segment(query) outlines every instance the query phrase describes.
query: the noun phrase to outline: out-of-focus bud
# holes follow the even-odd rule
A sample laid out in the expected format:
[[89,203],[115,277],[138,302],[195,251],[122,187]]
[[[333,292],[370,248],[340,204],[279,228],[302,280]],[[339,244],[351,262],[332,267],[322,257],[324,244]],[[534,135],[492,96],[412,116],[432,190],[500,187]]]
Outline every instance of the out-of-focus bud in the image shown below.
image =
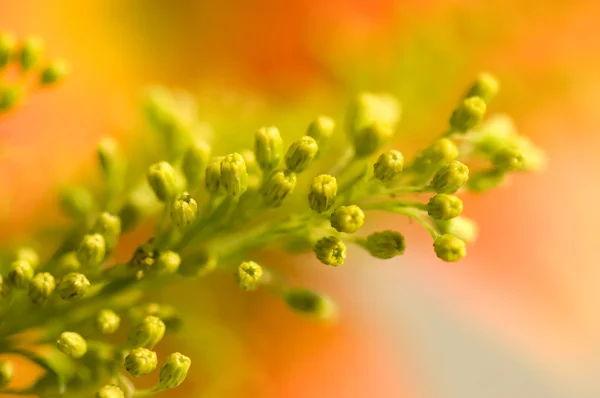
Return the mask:
[[503,171],[519,171],[524,169],[526,162],[526,160],[522,152],[518,148],[514,147],[505,147],[496,152],[492,160],[492,162],[496,169]]
[[191,363],[191,359],[179,353],[173,353],[168,358],[166,362],[161,367],[160,371],[158,388],[162,390],[166,389],[175,388],[182,384],[187,376]]
[[292,193],[296,185],[297,178],[295,173],[288,170],[279,170],[274,172],[268,177],[263,194],[265,202],[269,207],[279,207],[287,196]]
[[17,260],[11,263],[7,276],[8,285],[17,289],[23,289],[27,288],[30,282],[33,278],[35,273],[34,269],[30,263],[26,261],[21,260]]
[[475,172],[472,176],[469,177],[469,181],[467,183],[467,188],[471,191],[479,193],[495,188],[499,186],[504,183],[506,173],[502,170],[492,169],[487,170],[483,170]]
[[121,233],[121,221],[118,217],[107,212],[103,212],[99,217],[96,222],[92,230],[92,232],[102,235],[104,239],[107,251],[111,251],[116,245],[118,241],[119,237]]
[[365,215],[361,208],[355,205],[350,205],[348,206],[341,206],[333,212],[330,218],[331,226],[339,232],[349,233],[353,233],[359,230],[365,222]]
[[418,155],[414,162],[413,167],[417,172],[432,172],[440,166],[456,160],[459,154],[458,149],[452,141],[446,138],[441,138],[425,149]]
[[285,290],[283,297],[287,305],[292,309],[303,314],[314,317],[319,319],[326,320],[333,318],[337,312],[336,307],[332,300],[311,290],[299,288],[294,288]]
[[96,328],[100,333],[105,334],[111,334],[115,333],[118,329],[120,325],[120,317],[113,311],[109,309],[102,309],[97,315],[95,320],[95,324]]
[[34,276],[29,285],[28,291],[28,295],[33,304],[42,304],[46,303],[54,291],[56,286],[56,283],[54,278],[50,273],[44,272],[38,274]]
[[172,166],[167,162],[164,161],[151,165],[148,170],[147,176],[149,184],[157,197],[160,201],[165,202],[169,201],[174,196],[176,192],[175,172]]
[[374,166],[374,177],[383,182],[388,182],[392,181],[398,177],[403,169],[404,165],[404,158],[401,152],[395,150],[391,150],[380,155]]
[[95,206],[93,197],[89,190],[80,186],[71,186],[73,187],[68,187],[62,190],[60,194],[60,204],[63,211],[70,216],[74,218],[83,218],[92,212]]
[[87,342],[82,336],[77,333],[73,332],[63,332],[57,342],[57,347],[59,351],[70,357],[75,359],[83,357],[87,351]]
[[28,71],[38,66],[42,58],[44,50],[44,43],[40,38],[36,37],[30,37],[22,44],[19,55],[19,60],[21,67],[22,71]]
[[480,97],[487,105],[491,102],[497,94],[499,90],[499,83],[497,79],[492,75],[488,73],[480,73],[475,81],[469,89],[465,97],[467,98],[472,97]]
[[124,171],[124,161],[118,141],[112,137],[103,137],[99,143],[97,149],[97,156],[100,169],[104,178],[108,181],[110,181],[120,177]]
[[124,366],[128,373],[135,377],[147,375],[156,369],[158,362],[156,353],[148,349],[141,347],[132,350],[125,359]]
[[441,167],[435,174],[430,184],[432,189],[437,193],[453,194],[457,192],[462,186],[466,184],[469,178],[469,170],[466,165],[458,161],[453,161]]
[[333,236],[329,236],[321,239],[316,243],[313,249],[317,257],[322,263],[336,267],[340,266],[344,263],[346,256],[346,247],[342,241],[338,238]]
[[197,203],[188,192],[184,192],[184,193],[177,195],[171,206],[171,217],[174,223],[179,227],[183,228],[188,226],[196,220],[198,209]]
[[83,296],[87,291],[91,285],[89,281],[84,274],[80,273],[73,272],[66,275],[62,278],[59,284],[58,288],[58,292],[62,299],[68,301],[77,299]]
[[430,199],[427,205],[427,212],[432,219],[439,220],[447,220],[458,216],[462,213],[463,207],[463,203],[461,199],[453,195],[439,194]]
[[12,287],[0,274],[0,305],[4,305],[8,303],[9,303],[12,297]]
[[258,286],[263,275],[263,270],[261,266],[256,263],[252,261],[248,261],[240,264],[237,271],[236,276],[240,289],[247,291],[256,290]]
[[329,117],[325,116],[318,116],[314,121],[310,123],[307,129],[306,136],[312,137],[317,142],[318,148],[317,158],[318,157],[323,154],[323,153],[327,148],[331,137],[335,128],[335,124],[334,120]]
[[54,60],[48,65],[43,68],[40,74],[40,84],[45,86],[52,85],[56,84],[62,81],[68,75],[69,69],[68,64],[63,60]]
[[486,102],[481,98],[476,96],[464,99],[460,105],[453,112],[450,119],[450,127],[452,132],[458,132],[463,133],[469,131],[481,122],[486,112]]
[[148,272],[154,267],[158,254],[154,247],[153,239],[137,247],[131,259],[127,265],[134,270],[138,272]]
[[28,262],[35,270],[39,266],[40,262],[39,257],[37,253],[33,248],[27,247],[20,247],[16,252],[16,256],[15,256],[17,260],[22,260]]
[[5,32],[0,33],[0,71],[7,66],[10,62],[12,58],[15,51],[16,45],[16,39],[12,34]]
[[14,107],[21,99],[23,95],[23,91],[22,87],[18,86],[0,86],[0,113],[8,111]]
[[261,127],[257,132],[255,136],[255,150],[256,160],[262,170],[269,171],[277,168],[280,163],[283,152],[283,141],[277,127],[271,126],[269,127]]
[[179,267],[178,272],[182,275],[188,277],[198,277],[203,276],[211,272],[216,268],[217,264],[217,258],[215,254],[207,251],[200,251],[195,253],[192,257],[187,260]]
[[324,174],[315,177],[312,181],[308,197],[310,208],[318,213],[322,213],[328,210],[334,204],[337,193],[337,185],[336,178],[330,175]]
[[224,188],[221,182],[221,163],[225,157],[220,156],[212,158],[207,167],[205,173],[205,185],[206,189],[210,194],[215,195],[221,194],[224,192]]
[[182,168],[188,184],[188,188],[193,188],[197,186],[204,175],[210,156],[210,146],[206,143],[202,141],[194,141],[186,151],[184,155]]
[[0,360],[0,388],[3,388],[7,386],[12,380],[14,376],[14,367],[11,361],[7,360]]
[[248,174],[243,156],[238,153],[233,153],[226,156],[220,164],[221,183],[228,196],[238,198],[245,192],[248,186]]
[[59,278],[69,273],[78,271],[82,267],[77,257],[76,252],[72,251],[61,255],[57,261],[55,275]]
[[142,347],[150,349],[160,342],[164,336],[166,329],[164,322],[160,318],[150,315],[144,318],[142,322],[135,327],[128,336],[128,342],[134,347]]
[[119,386],[115,385],[105,385],[96,392],[95,398],[125,398],[125,395],[123,391]]
[[136,189],[127,197],[125,202],[119,211],[118,215],[121,221],[122,232],[126,232],[131,230],[137,226],[142,218],[151,207],[155,200],[153,192],[147,185],[143,184]]
[[104,237],[97,233],[89,234],[84,236],[77,252],[77,257],[82,266],[82,267],[90,269],[99,266],[104,259],[106,252],[106,245]]
[[478,233],[477,224],[472,220],[464,216],[460,216],[449,220],[439,220],[435,221],[435,226],[440,234],[450,234],[458,238],[466,243],[472,243],[476,240]]
[[318,151],[318,145],[314,138],[308,136],[304,136],[299,140],[293,143],[290,146],[286,154],[286,165],[287,169],[293,172],[298,173],[305,171],[310,166]]
[[372,256],[381,259],[389,259],[404,254],[406,247],[406,243],[403,235],[396,231],[386,230],[384,231],[376,232],[369,235],[366,240],[364,246]]
[[438,236],[435,240],[433,246],[437,257],[447,262],[455,262],[461,259],[466,256],[466,246],[465,242],[451,234],[444,234]]
[[181,263],[181,258],[179,254],[175,252],[166,250],[160,253],[157,258],[154,266],[152,269],[152,271],[159,275],[163,275],[172,274],[176,273]]

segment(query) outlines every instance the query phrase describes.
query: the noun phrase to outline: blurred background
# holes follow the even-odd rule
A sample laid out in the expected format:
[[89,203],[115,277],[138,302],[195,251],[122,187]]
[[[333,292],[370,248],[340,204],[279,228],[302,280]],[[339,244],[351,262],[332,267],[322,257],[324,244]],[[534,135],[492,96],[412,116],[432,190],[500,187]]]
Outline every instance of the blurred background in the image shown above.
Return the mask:
[[71,77],[57,89],[38,93],[0,122],[0,238],[4,245],[20,244],[35,227],[56,217],[54,199],[58,185],[92,175],[95,147],[101,135],[112,134],[133,146],[144,144],[127,138],[140,127],[139,94],[144,87],[157,83],[190,91],[198,100],[200,117],[217,131],[249,146],[256,127],[282,122],[289,137],[299,136],[314,114],[339,114],[352,94],[362,89],[391,91],[404,103],[404,117],[394,147],[410,155],[441,132],[458,97],[480,70],[490,71],[499,77],[503,88],[490,110],[510,113],[522,134],[528,135],[550,155],[549,169],[542,175],[523,175],[501,190],[465,198],[466,214],[480,222],[480,237],[465,260],[453,265],[436,260],[426,234],[399,218],[371,220],[370,228],[393,227],[407,233],[409,248],[406,255],[386,262],[376,261],[353,249],[343,270],[324,269],[309,256],[283,259],[296,282],[328,292],[339,304],[342,316],[336,325],[322,325],[300,317],[266,294],[243,295],[226,279],[195,282],[162,292],[162,300],[176,304],[190,320],[184,333],[169,339],[164,351],[180,350],[195,359],[191,375],[182,387],[164,394],[170,397],[381,397],[432,398],[509,397],[600,397],[600,268],[597,255],[598,222],[600,123],[600,2],[593,0],[484,0],[221,0],[86,0],[0,0],[0,29],[44,37],[49,54],[66,58],[72,66]]

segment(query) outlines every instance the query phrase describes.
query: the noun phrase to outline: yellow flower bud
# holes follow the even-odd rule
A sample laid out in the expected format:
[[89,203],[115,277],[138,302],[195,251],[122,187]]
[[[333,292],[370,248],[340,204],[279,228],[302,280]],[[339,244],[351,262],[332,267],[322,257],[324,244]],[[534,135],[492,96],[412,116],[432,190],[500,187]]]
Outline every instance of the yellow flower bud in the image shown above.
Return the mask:
[[436,192],[449,194],[456,193],[462,186],[466,184],[469,178],[469,170],[466,165],[458,161],[454,161],[442,166],[435,174],[431,182],[431,188]]
[[220,168],[221,180],[221,184],[228,196],[238,198],[245,192],[248,186],[248,173],[246,168],[246,164],[243,157],[238,153],[233,153],[226,156],[221,163]]
[[255,136],[255,152],[256,160],[262,170],[267,171],[275,169],[280,163],[283,152],[283,141],[277,127],[271,126],[269,127],[261,127],[257,132]]
[[334,204],[337,193],[337,185],[336,178],[330,175],[324,174],[315,177],[312,181],[308,197],[311,209],[318,213],[326,212]]
[[336,267],[340,266],[344,263],[346,256],[346,248],[343,242],[338,237],[330,236],[321,239],[314,245],[314,251],[317,257],[322,263]]
[[330,220],[331,226],[339,232],[350,233],[354,233],[364,225],[365,215],[361,208],[355,205],[350,205],[348,206],[341,206],[332,213]]
[[77,333],[73,332],[63,332],[57,342],[57,347],[61,352],[70,357],[75,359],[83,357],[87,351],[87,342],[82,336]]
[[438,194],[430,199],[427,205],[427,211],[430,217],[436,220],[447,220],[458,216],[462,213],[463,207],[463,202],[456,196],[444,194]]
[[158,388],[162,390],[167,389],[175,388],[182,384],[187,376],[191,363],[191,359],[179,353],[173,353],[168,358],[166,362],[161,367],[160,371]]
[[260,281],[263,275],[263,270],[261,266],[256,263],[252,261],[248,261],[240,264],[237,271],[236,275],[239,287],[243,290],[249,291],[257,289]]
[[437,237],[434,242],[434,250],[438,258],[439,258],[447,262],[455,262],[461,259],[466,256],[466,246],[465,242],[451,234],[444,234]]
[[318,145],[314,138],[308,136],[304,136],[299,140],[293,143],[289,148],[286,154],[286,167],[291,171],[297,173],[303,172],[310,166],[318,151]]
[[28,295],[33,304],[42,304],[46,303],[54,291],[56,286],[56,283],[54,278],[50,273],[44,272],[38,274],[34,276],[29,285]]
[[264,199],[266,204],[272,207],[279,207],[285,198],[292,193],[296,185],[297,178],[295,173],[288,170],[279,170],[272,173],[268,178],[263,193]]
[[156,353],[146,348],[141,347],[132,350],[125,359],[124,366],[128,373],[135,377],[144,376],[154,371],[157,366],[158,362]]

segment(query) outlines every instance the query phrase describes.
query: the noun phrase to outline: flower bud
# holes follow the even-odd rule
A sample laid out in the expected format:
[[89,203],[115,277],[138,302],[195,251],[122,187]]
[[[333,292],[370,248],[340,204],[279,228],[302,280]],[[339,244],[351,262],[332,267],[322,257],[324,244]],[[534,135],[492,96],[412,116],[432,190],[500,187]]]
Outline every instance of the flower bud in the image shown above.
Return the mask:
[[217,257],[213,253],[202,250],[203,251],[196,252],[193,257],[189,258],[179,267],[178,272],[182,275],[188,277],[198,277],[203,276],[211,272],[216,268],[217,264]]
[[317,176],[312,180],[308,197],[310,208],[318,213],[326,212],[334,204],[337,193],[337,182],[335,177],[325,174]]
[[290,146],[286,154],[286,165],[287,169],[295,173],[299,173],[305,170],[310,166],[318,151],[318,145],[314,138],[308,136],[304,136],[299,140],[293,143]]
[[35,270],[39,266],[40,260],[38,255],[35,250],[29,247],[22,247],[17,250],[16,255],[16,260],[22,260],[28,262]]
[[93,196],[86,188],[79,186],[72,186],[62,190],[60,194],[60,205],[63,211],[68,215],[74,218],[83,218],[92,212],[95,206]]
[[337,311],[334,303],[327,297],[321,295],[311,290],[299,288],[294,288],[285,290],[283,297],[286,303],[292,310],[324,320],[332,318]]
[[389,140],[396,130],[400,118],[401,110],[400,104],[392,97],[388,95],[381,95],[369,93],[361,93],[350,105],[346,118],[346,130],[353,142],[356,156],[361,157],[366,157],[371,155],[379,149]]
[[58,83],[64,79],[67,75],[69,70],[68,64],[63,60],[53,60],[50,64],[43,68],[40,74],[40,83],[45,86],[50,85]]
[[182,168],[188,184],[188,188],[192,188],[198,185],[204,174],[210,157],[210,146],[206,143],[202,141],[194,141],[187,149],[184,155]]
[[140,346],[139,348],[134,349],[129,353],[125,359],[124,366],[128,373],[135,377],[146,375],[154,371],[158,363],[157,356],[155,352]]
[[379,180],[384,182],[388,182],[392,181],[397,178],[400,174],[404,166],[404,158],[401,152],[395,150],[391,150],[380,155],[374,166],[374,176]]
[[256,263],[252,261],[248,261],[240,264],[237,271],[236,275],[239,287],[243,290],[247,291],[256,290],[263,275],[263,270],[261,266]]
[[79,260],[78,261],[76,252],[72,251],[61,255],[57,261],[55,274],[57,277],[61,277],[72,272],[78,271],[81,267]]
[[147,303],[131,308],[128,314],[129,317],[134,324],[141,323],[146,316],[153,315],[160,318],[165,324],[167,333],[181,329],[183,322],[181,316],[174,307],[166,305],[161,305],[157,303]]
[[418,155],[414,162],[413,167],[417,172],[432,172],[441,165],[446,164],[455,160],[458,158],[458,149],[452,141],[446,138],[441,138],[425,149]]
[[142,347],[150,349],[160,342],[164,336],[166,329],[164,322],[160,318],[150,315],[144,318],[142,322],[135,327],[128,336],[128,343],[134,347]]
[[77,333],[73,332],[63,332],[57,342],[57,347],[59,351],[70,357],[75,359],[83,357],[87,351],[87,342],[82,336]]
[[427,212],[432,219],[439,220],[446,220],[457,217],[462,213],[463,207],[463,203],[460,198],[452,195],[442,194],[437,194],[428,201],[427,208]]
[[221,183],[227,195],[238,199],[246,190],[248,186],[248,173],[246,168],[246,164],[243,157],[238,153],[233,153],[226,156],[221,163],[220,167],[221,179]]
[[175,252],[166,250],[160,253],[157,258],[154,266],[151,270],[159,275],[163,275],[172,274],[176,273],[181,263],[181,258],[179,254]]
[[454,262],[458,261],[463,258],[466,254],[466,246],[465,242],[451,234],[444,234],[438,236],[435,240],[433,246],[437,257],[447,262]]
[[96,392],[95,398],[125,398],[125,395],[123,391],[119,386],[115,385],[105,385]]
[[206,189],[210,194],[215,195],[223,193],[224,189],[222,185],[221,178],[221,163],[225,157],[220,156],[212,158],[210,162],[207,166],[205,173],[205,183]]
[[59,294],[63,300],[67,300],[68,301],[77,299],[83,296],[87,291],[91,285],[89,281],[84,274],[75,272],[67,274],[63,277],[59,284],[58,289]]
[[450,234],[467,243],[472,243],[476,240],[478,233],[477,224],[472,220],[464,216],[460,216],[449,220],[439,220],[435,221],[435,225],[439,233],[444,234]]
[[268,177],[263,194],[265,202],[269,207],[279,207],[287,196],[292,193],[296,185],[297,178],[295,173],[288,170],[279,170],[274,172]]
[[147,185],[143,184],[136,189],[126,198],[125,202],[119,211],[118,215],[121,221],[122,232],[126,232],[131,230],[136,227],[144,215],[148,212],[155,200],[152,190]]
[[327,265],[336,266],[334,267],[340,266],[344,263],[346,256],[346,248],[343,242],[338,238],[334,236],[329,236],[321,239],[316,243],[313,249],[318,259],[323,263]]
[[486,102],[481,98],[476,96],[467,98],[455,109],[450,118],[450,127],[453,132],[459,132],[464,133],[478,125],[484,117],[486,110]]
[[23,96],[23,91],[22,87],[18,86],[4,86],[0,85],[0,113],[5,112],[11,109],[20,101]]
[[101,172],[106,180],[109,181],[120,176],[124,170],[124,160],[122,156],[118,142],[112,137],[104,137],[99,143],[97,149],[97,157]]
[[14,53],[16,46],[16,41],[15,37],[11,34],[7,33],[0,33],[0,71],[7,66],[10,62]]
[[406,247],[404,236],[398,232],[390,230],[381,231],[373,233],[368,236],[364,245],[372,256],[381,259],[390,259],[396,256],[404,254]]
[[157,163],[150,166],[147,173],[147,179],[158,200],[165,202],[169,200],[174,196],[176,189],[175,172],[172,166],[167,162],[163,161],[158,163]]
[[21,260],[17,260],[12,263],[8,272],[7,279],[8,284],[12,287],[19,289],[23,289],[27,288],[34,275],[34,269],[31,264],[26,261]]
[[502,170],[493,169],[489,170],[483,170],[475,172],[471,177],[470,175],[467,185],[468,189],[474,192],[480,193],[486,191],[490,190],[499,186],[505,181],[505,177],[506,173]]
[[452,194],[457,192],[461,187],[467,183],[469,176],[469,170],[466,165],[458,161],[453,161],[441,167],[435,174],[431,182],[431,187],[435,192],[440,193]]
[[341,206],[333,212],[330,218],[331,226],[339,232],[350,233],[354,233],[364,225],[365,215],[361,208],[355,205],[350,205],[348,206]]
[[29,37],[23,44],[20,51],[19,56],[19,60],[21,67],[22,71],[28,71],[37,66],[42,58],[43,53],[44,49],[44,43],[40,38],[36,37]]
[[49,273],[44,272],[38,274],[34,276],[29,285],[28,294],[31,301],[35,304],[43,304],[47,302],[47,301],[54,291],[56,286],[55,278]]
[[277,127],[272,126],[270,127],[261,127],[257,132],[255,136],[255,152],[256,160],[262,170],[267,171],[275,169],[280,163],[283,152],[283,141]]
[[95,324],[96,328],[100,333],[105,334],[112,334],[116,332],[120,325],[120,317],[113,311],[109,309],[102,309],[97,315],[95,320]]
[[314,121],[310,123],[307,129],[306,136],[312,137],[316,141],[319,148],[318,151],[317,156],[320,156],[327,147],[330,139],[332,135],[335,128],[335,124],[334,120],[329,117],[325,116],[318,116]]
[[496,78],[492,75],[488,73],[481,73],[477,78],[466,94],[466,98],[473,97],[479,97],[488,105],[494,98],[497,94],[499,90],[499,84]]
[[103,212],[99,217],[96,222],[92,230],[93,233],[100,234],[104,239],[107,251],[111,251],[116,245],[118,241],[119,237],[121,233],[121,221],[118,217],[107,212]]
[[188,373],[191,363],[191,359],[179,353],[173,353],[168,358],[166,362],[161,367],[160,371],[158,388],[162,390],[166,389],[175,388],[182,384]]
[[85,235],[81,243],[77,252],[77,257],[83,268],[93,268],[99,266],[102,262],[106,253],[106,244],[103,236],[97,233]]
[[171,206],[171,217],[175,225],[179,227],[186,227],[193,223],[196,220],[198,208],[197,203],[188,192],[184,192],[184,193],[177,195]]
[[0,388],[3,388],[7,386],[12,380],[14,376],[14,368],[12,362],[8,360],[0,360]]
[[516,171],[523,170],[525,166],[526,161],[524,155],[518,148],[514,147],[506,147],[499,150],[493,157],[492,162],[496,169],[504,171]]

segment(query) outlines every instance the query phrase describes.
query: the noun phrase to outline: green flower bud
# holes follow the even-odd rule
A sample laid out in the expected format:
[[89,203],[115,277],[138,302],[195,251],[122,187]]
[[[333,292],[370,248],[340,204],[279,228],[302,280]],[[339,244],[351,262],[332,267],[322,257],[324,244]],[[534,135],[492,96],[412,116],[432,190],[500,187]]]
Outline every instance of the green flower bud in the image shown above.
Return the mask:
[[296,185],[297,178],[295,173],[288,170],[279,170],[273,172],[268,178],[263,193],[264,199],[266,204],[271,207],[279,207],[285,198],[293,192]]
[[446,138],[439,139],[430,146],[422,151],[415,160],[413,167],[417,172],[426,172],[433,171],[440,166],[456,160],[459,154],[458,149],[452,141]]
[[106,252],[106,246],[104,237],[98,233],[85,235],[77,252],[77,257],[82,266],[86,268],[91,268],[99,266],[104,259]]
[[461,199],[453,195],[439,194],[431,198],[430,199],[427,205],[427,212],[432,219],[439,220],[446,220],[457,217],[462,213],[463,207],[463,203]]
[[406,247],[406,243],[403,235],[398,232],[390,230],[386,230],[384,231],[376,232],[369,235],[366,240],[364,246],[372,256],[381,259],[390,259],[396,256],[404,254]]
[[152,270],[158,274],[161,275],[173,274],[176,273],[181,263],[181,258],[179,254],[175,252],[171,251],[164,251],[159,254],[157,259],[155,265]]
[[104,309],[99,311],[96,317],[95,322],[96,329],[103,334],[111,334],[115,333],[118,329],[120,325],[120,317],[113,311],[109,309]]
[[121,222],[119,217],[112,215],[107,212],[103,212],[99,217],[96,222],[92,230],[93,233],[100,234],[104,239],[107,251],[111,251],[115,247],[118,241],[119,237],[121,233]]
[[164,336],[166,329],[164,322],[160,318],[150,315],[144,318],[142,322],[135,327],[128,336],[128,343],[134,347],[142,347],[150,349],[160,342]]
[[160,305],[156,303],[147,303],[131,308],[128,314],[133,324],[141,323],[146,316],[153,315],[160,318],[165,323],[166,329],[166,333],[176,331],[181,329],[183,321],[180,315],[174,307],[166,305]]
[[27,288],[34,275],[34,269],[31,264],[25,261],[21,260],[17,260],[12,263],[8,272],[7,279],[8,284],[12,287],[19,289],[23,289]]
[[35,250],[29,247],[22,247],[17,250],[16,255],[16,259],[25,261],[29,263],[34,269],[38,267],[40,262],[39,257]]
[[308,197],[310,208],[319,214],[325,212],[335,203],[337,192],[337,183],[336,178],[330,175],[324,174],[315,177],[312,181]]
[[216,268],[217,264],[217,257],[212,253],[202,250],[203,251],[196,252],[193,257],[186,260],[179,268],[178,272],[182,275],[188,277],[198,277],[203,276],[211,272]]
[[56,269],[55,274],[57,277],[61,277],[69,273],[78,271],[81,267],[79,260],[78,261],[76,252],[72,251],[66,253],[59,257],[56,264]]
[[85,217],[93,211],[95,205],[93,196],[86,188],[78,186],[72,186],[62,190],[60,194],[60,205],[63,211],[68,215],[74,218],[81,218]]
[[198,185],[204,174],[210,157],[210,147],[207,143],[200,141],[194,141],[186,151],[184,155],[182,168],[189,187],[190,189]]
[[95,398],[125,398],[125,395],[123,391],[119,386],[115,385],[105,385],[96,392]]
[[182,384],[187,376],[191,363],[191,359],[179,353],[173,353],[168,358],[166,362],[161,367],[160,371],[158,388],[162,390],[166,389],[175,388]]
[[164,161],[151,165],[148,170],[147,177],[148,181],[158,200],[165,202],[171,199],[176,192],[175,170],[173,168],[168,162]]
[[401,108],[399,103],[392,97],[388,95],[381,95],[369,93],[361,93],[350,105],[346,118],[346,130],[353,142],[356,156],[361,157],[366,157],[372,155],[386,143],[394,133],[397,128],[401,113]]
[[5,112],[11,109],[20,101],[23,96],[23,91],[22,87],[18,86],[10,86],[4,87],[0,86],[0,113]]
[[197,216],[198,208],[197,203],[188,192],[184,192],[184,193],[177,195],[171,206],[171,217],[175,225],[179,227],[186,227],[192,224],[196,220]]
[[496,169],[504,171],[515,171],[524,170],[526,161],[523,154],[518,148],[514,147],[506,147],[499,150],[493,157],[492,162],[496,168]]
[[324,320],[333,318],[337,311],[334,303],[327,297],[321,295],[311,290],[298,288],[294,288],[285,290],[283,297],[286,303],[292,310]]
[[441,167],[435,174],[430,185],[435,192],[440,193],[452,194],[457,192],[462,186],[466,184],[469,178],[469,170],[466,165],[458,161],[453,161]]
[[54,291],[56,286],[55,278],[49,273],[45,272],[38,274],[34,276],[29,285],[28,294],[31,301],[35,304],[43,304],[47,301]]
[[104,137],[97,146],[97,157],[101,172],[106,180],[111,180],[120,176],[124,170],[124,160],[117,140],[112,137]]
[[11,34],[7,33],[0,33],[0,70],[6,67],[10,62],[15,50],[16,46],[16,41],[15,37]]
[[447,262],[454,262],[458,261],[463,258],[466,254],[466,246],[465,242],[458,238],[450,234],[444,234],[437,237],[434,242],[434,250],[438,258],[439,258]]
[[341,206],[333,212],[330,218],[331,226],[339,232],[350,233],[354,233],[364,225],[365,215],[361,208],[355,205],[350,205],[348,206]]
[[263,270],[261,266],[256,263],[252,261],[248,261],[240,264],[237,271],[236,275],[239,287],[243,290],[247,291],[256,290],[263,275]]
[[238,153],[233,153],[226,156],[221,163],[220,167],[221,179],[221,183],[226,193],[232,197],[239,198],[246,190],[248,186],[248,174],[243,156]]
[[283,141],[277,127],[272,126],[270,127],[261,127],[257,132],[255,136],[255,150],[256,160],[260,166],[261,169],[265,171],[269,171],[277,167],[280,163],[283,152]]
[[221,181],[221,162],[226,158],[221,156],[219,157],[214,157],[207,166],[205,174],[205,183],[206,189],[210,194],[215,195],[221,194],[225,191]]
[[327,147],[331,137],[335,128],[335,124],[334,120],[329,117],[325,116],[318,116],[314,121],[310,123],[307,129],[306,135],[315,139],[319,148],[318,151],[317,156],[320,156]]
[[401,152],[395,150],[391,150],[380,155],[378,159],[374,165],[374,176],[381,181],[386,182],[390,182],[397,178],[400,174],[404,166],[404,158]]
[[8,360],[0,360],[0,388],[3,388],[7,386],[12,380],[14,376],[14,368],[12,362]]
[[477,224],[472,220],[464,216],[460,216],[449,220],[439,220],[435,221],[435,225],[439,233],[444,234],[450,234],[467,243],[472,243],[476,240],[478,233]]
[[472,176],[469,177],[469,181],[467,182],[467,186],[469,190],[479,193],[490,190],[499,186],[505,181],[505,171],[501,170],[493,169],[488,170],[483,170],[475,172]]
[[21,48],[19,56],[19,60],[21,67],[23,71],[28,71],[37,66],[41,60],[43,55],[44,47],[44,43],[40,38],[36,37],[29,37],[23,44]]
[[57,342],[57,347],[59,351],[70,357],[75,359],[83,357],[87,351],[87,342],[82,336],[77,333],[73,332],[63,332]]
[[157,356],[155,352],[140,346],[139,348],[134,349],[129,353],[125,359],[124,366],[128,373],[135,377],[146,375],[154,371],[158,363]]
[[299,173],[305,170],[310,166],[318,151],[318,145],[314,138],[308,136],[304,136],[299,140],[293,143],[289,148],[286,154],[286,166],[291,172]]
[[346,256],[346,247],[340,239],[334,236],[329,236],[318,240],[313,249],[318,259],[323,263],[327,265],[336,266],[334,267],[340,266],[344,263]]
[[67,75],[69,71],[68,64],[63,60],[54,60],[50,64],[43,68],[40,74],[40,83],[43,85],[52,85],[57,83],[63,80]]
[[497,94],[499,90],[499,84],[496,78],[492,75],[488,73],[481,73],[473,84],[468,91],[465,97],[467,98],[472,97],[478,97],[482,98],[485,103],[488,104],[492,101]]
[[91,285],[89,281],[84,274],[75,272],[66,275],[62,278],[59,284],[58,289],[59,294],[63,300],[67,300],[68,301],[77,299],[82,297],[87,291]]
[[478,125],[482,120],[486,111],[486,102],[481,98],[476,96],[474,97],[470,97],[463,100],[459,107],[454,110],[450,119],[450,127],[453,132],[459,132],[464,133]]

